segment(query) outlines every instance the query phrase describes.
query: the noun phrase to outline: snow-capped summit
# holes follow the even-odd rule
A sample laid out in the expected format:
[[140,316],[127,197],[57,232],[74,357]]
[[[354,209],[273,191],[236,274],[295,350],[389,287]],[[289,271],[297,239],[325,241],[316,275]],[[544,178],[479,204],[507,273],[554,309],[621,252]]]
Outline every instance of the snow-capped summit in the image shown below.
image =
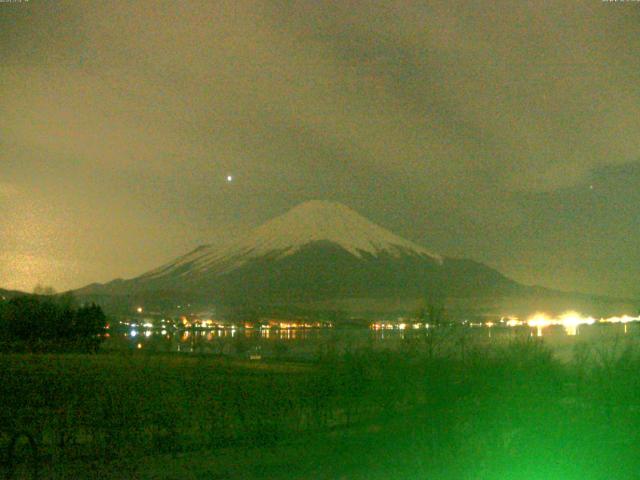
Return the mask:
[[[83,300],[112,305],[117,309],[145,303],[164,309],[184,303],[221,306],[231,312],[255,315],[312,312],[344,312],[348,310],[359,316],[363,312],[396,312],[401,304],[410,309],[419,304],[461,301],[457,305],[486,313],[486,308],[494,308],[498,299],[513,298],[527,306],[533,299],[546,295],[551,299],[548,304],[556,306],[560,293],[522,285],[506,277],[492,268],[472,260],[442,257],[371,222],[350,208],[339,203],[313,200],[302,204],[252,230],[248,235],[224,247],[206,245],[143,275],[126,280],[119,279],[105,284],[92,284],[75,292]],[[569,297],[573,308],[577,297]]]
[[299,205],[283,215],[272,220],[255,229],[247,243],[262,251],[283,249],[290,253],[309,243],[317,241],[327,241],[335,243],[359,258],[365,252],[374,255],[382,251],[395,255],[409,252],[439,258],[422,247],[400,237],[368,220],[347,206],[335,202],[312,200]]
[[339,203],[313,200],[302,204],[252,230],[248,235],[224,247],[205,245],[161,267],[135,278],[86,287],[80,291],[80,295],[135,295],[141,298],[197,299],[221,304],[246,305],[285,304],[321,300],[350,299],[380,299],[483,295],[513,291],[518,285],[494,270],[472,261],[443,258],[415,243],[400,237],[368,220],[350,208]]
[[[365,254],[376,256],[382,253],[395,257],[406,255],[424,256],[441,263],[442,259],[421,246],[398,236],[368,220],[349,207],[336,202],[313,200],[301,204],[256,228],[246,237],[226,247],[203,246],[180,258],[144,275],[145,279],[161,276],[180,270],[183,275],[188,275],[194,271],[223,273],[238,268],[250,260],[268,255],[280,258],[292,255],[314,242],[328,242],[341,248],[359,259]],[[182,269],[186,265],[190,265],[190,269]]]

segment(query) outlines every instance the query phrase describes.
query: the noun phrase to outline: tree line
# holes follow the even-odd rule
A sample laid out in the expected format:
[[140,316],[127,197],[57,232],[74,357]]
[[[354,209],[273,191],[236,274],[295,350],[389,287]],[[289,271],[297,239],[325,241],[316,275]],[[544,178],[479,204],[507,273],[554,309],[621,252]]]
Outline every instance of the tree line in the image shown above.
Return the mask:
[[93,304],[79,306],[72,295],[33,295],[24,295],[0,301],[0,348],[4,351],[78,351],[89,352],[96,351],[104,339],[107,323],[106,317],[100,306]]

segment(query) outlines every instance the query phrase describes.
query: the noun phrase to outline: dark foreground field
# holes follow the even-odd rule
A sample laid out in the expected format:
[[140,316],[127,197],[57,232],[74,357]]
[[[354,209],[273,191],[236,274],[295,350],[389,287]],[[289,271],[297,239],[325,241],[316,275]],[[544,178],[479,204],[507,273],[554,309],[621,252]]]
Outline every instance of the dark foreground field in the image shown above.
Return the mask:
[[[0,423],[4,474],[18,478],[269,479],[640,479],[640,352],[628,344],[616,342],[594,348],[579,346],[571,363],[560,363],[542,343],[532,340],[496,346],[440,348],[433,338],[409,342],[396,352],[361,350],[338,356],[329,352],[313,363],[258,363],[220,358],[146,354],[48,355],[4,355],[0,357]],[[26,432],[36,444],[36,456],[23,435],[9,456],[9,442],[18,432]]]

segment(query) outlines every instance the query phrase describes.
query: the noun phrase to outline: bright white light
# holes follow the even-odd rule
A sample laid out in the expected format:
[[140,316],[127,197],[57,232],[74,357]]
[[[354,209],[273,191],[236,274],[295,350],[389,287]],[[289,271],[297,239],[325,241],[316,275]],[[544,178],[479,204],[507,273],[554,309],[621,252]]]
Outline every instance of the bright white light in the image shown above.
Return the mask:
[[131,330],[130,334],[132,338],[136,337],[138,333],[136,330]]
[[137,313],[141,313],[143,312],[143,308],[141,307],[139,307],[136,309]]
[[569,311],[560,316],[560,322],[566,331],[570,335],[577,335],[577,327],[580,325],[592,325],[596,320],[592,317],[584,317],[578,313],[573,311]]
[[227,175],[226,179],[228,183],[229,182],[232,182],[233,180],[233,176],[231,175]]
[[[541,336],[543,327],[544,328],[551,325],[559,325],[565,328],[568,335],[577,335],[577,328],[581,325],[592,325],[597,321],[592,317],[583,317],[580,313],[573,311],[568,311],[559,316],[560,317],[553,318],[544,313],[538,313],[528,319],[527,323],[529,327],[537,328],[538,336]],[[507,325],[511,326],[508,321]]]
[[631,322],[640,321],[640,316],[636,317],[632,317],[626,314],[621,316],[616,316],[605,319],[602,319],[601,322],[606,323],[621,323],[625,324]]
[[552,324],[552,322],[548,316],[543,313],[537,313],[526,321],[529,327],[534,327],[543,328],[548,326]]

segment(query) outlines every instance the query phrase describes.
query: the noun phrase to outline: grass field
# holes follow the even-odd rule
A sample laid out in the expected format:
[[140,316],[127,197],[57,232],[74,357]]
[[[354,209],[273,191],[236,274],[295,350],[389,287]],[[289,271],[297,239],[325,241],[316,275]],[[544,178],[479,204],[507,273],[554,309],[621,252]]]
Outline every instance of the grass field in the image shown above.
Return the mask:
[[[635,347],[621,343],[600,348],[578,346],[571,363],[561,362],[540,342],[532,339],[494,347],[468,345],[463,355],[433,348],[433,344],[415,342],[396,351],[357,350],[343,355],[328,355],[314,363],[252,362],[221,358],[135,352],[88,355],[4,355],[0,357],[0,382],[2,446],[17,432],[28,432],[38,445],[39,478],[268,478],[279,479],[298,478],[573,479],[638,478],[640,471],[640,353]],[[26,441],[20,440],[15,452],[16,476],[26,478],[33,463]]]

